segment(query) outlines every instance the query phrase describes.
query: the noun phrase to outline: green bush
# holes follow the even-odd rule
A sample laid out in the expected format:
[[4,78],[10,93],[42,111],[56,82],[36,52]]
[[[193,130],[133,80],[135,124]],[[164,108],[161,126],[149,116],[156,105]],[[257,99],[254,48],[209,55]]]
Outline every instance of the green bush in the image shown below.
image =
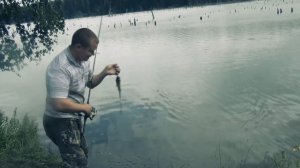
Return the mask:
[[38,131],[37,123],[26,115],[24,117],[22,120],[16,119],[16,109],[12,118],[9,118],[4,115],[3,111],[0,110],[0,165],[6,168],[11,168],[19,167],[28,168],[34,168],[59,167],[60,160],[58,156],[47,152],[41,143],[39,138]]

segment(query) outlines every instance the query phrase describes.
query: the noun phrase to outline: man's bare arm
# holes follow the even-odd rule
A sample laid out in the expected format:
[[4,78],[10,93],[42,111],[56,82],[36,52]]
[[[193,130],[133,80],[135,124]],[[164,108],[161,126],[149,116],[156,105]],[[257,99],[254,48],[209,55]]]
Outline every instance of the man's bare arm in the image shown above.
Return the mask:
[[92,106],[88,104],[81,104],[77,103],[72,100],[68,98],[51,98],[46,101],[50,101],[50,104],[55,110],[68,113],[77,113],[84,112],[84,113],[89,115],[90,114],[92,110]]

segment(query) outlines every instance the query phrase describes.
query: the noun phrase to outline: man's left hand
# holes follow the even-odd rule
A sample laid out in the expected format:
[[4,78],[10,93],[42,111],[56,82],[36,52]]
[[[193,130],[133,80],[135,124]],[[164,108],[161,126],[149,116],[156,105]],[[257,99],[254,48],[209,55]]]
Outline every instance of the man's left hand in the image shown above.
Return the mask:
[[105,67],[105,71],[107,75],[118,75],[120,73],[120,69],[118,65],[116,64],[112,64],[108,65]]

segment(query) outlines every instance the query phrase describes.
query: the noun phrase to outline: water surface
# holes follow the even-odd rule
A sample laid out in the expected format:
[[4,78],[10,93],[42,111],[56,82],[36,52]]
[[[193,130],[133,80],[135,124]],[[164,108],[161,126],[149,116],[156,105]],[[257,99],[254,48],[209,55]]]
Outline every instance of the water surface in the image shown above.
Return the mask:
[[[90,167],[192,167],[218,167],[221,161],[224,166],[233,167],[246,158],[248,164],[258,166],[268,151],[270,155],[281,150],[289,150],[293,145],[297,145],[300,139],[299,135],[300,85],[300,3],[296,1],[257,1],[242,3],[153,11],[158,25],[152,22],[151,12],[144,12],[113,16],[103,18],[99,50],[97,56],[95,72],[100,72],[108,63],[117,63],[121,66],[122,94],[122,112],[120,112],[118,93],[115,84],[115,77],[107,77],[100,86],[92,91],[91,102],[98,110],[99,114],[94,121],[88,121],[87,132],[90,149]],[[16,106],[20,116],[28,113],[40,123],[43,115],[45,95],[45,70],[50,60],[68,44],[74,31],[81,27],[88,27],[98,33],[100,17],[66,20],[67,34],[61,36],[54,52],[45,57],[38,65],[30,64],[21,72],[21,78],[10,72],[1,72],[0,95],[0,107],[10,115]],[[129,26],[129,20],[133,21],[134,18],[138,19],[137,26]],[[276,14],[277,8],[283,8],[283,14]],[[291,6],[295,11],[291,13]]]

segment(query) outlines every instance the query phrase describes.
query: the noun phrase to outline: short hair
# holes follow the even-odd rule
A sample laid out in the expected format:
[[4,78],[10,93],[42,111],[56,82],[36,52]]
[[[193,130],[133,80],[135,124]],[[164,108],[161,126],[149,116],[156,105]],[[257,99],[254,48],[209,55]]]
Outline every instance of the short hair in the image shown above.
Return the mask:
[[85,48],[90,46],[90,43],[91,39],[95,39],[99,42],[98,38],[97,37],[94,32],[87,28],[83,28],[79,29],[73,34],[72,39],[71,46],[73,46],[77,44],[80,44]]

